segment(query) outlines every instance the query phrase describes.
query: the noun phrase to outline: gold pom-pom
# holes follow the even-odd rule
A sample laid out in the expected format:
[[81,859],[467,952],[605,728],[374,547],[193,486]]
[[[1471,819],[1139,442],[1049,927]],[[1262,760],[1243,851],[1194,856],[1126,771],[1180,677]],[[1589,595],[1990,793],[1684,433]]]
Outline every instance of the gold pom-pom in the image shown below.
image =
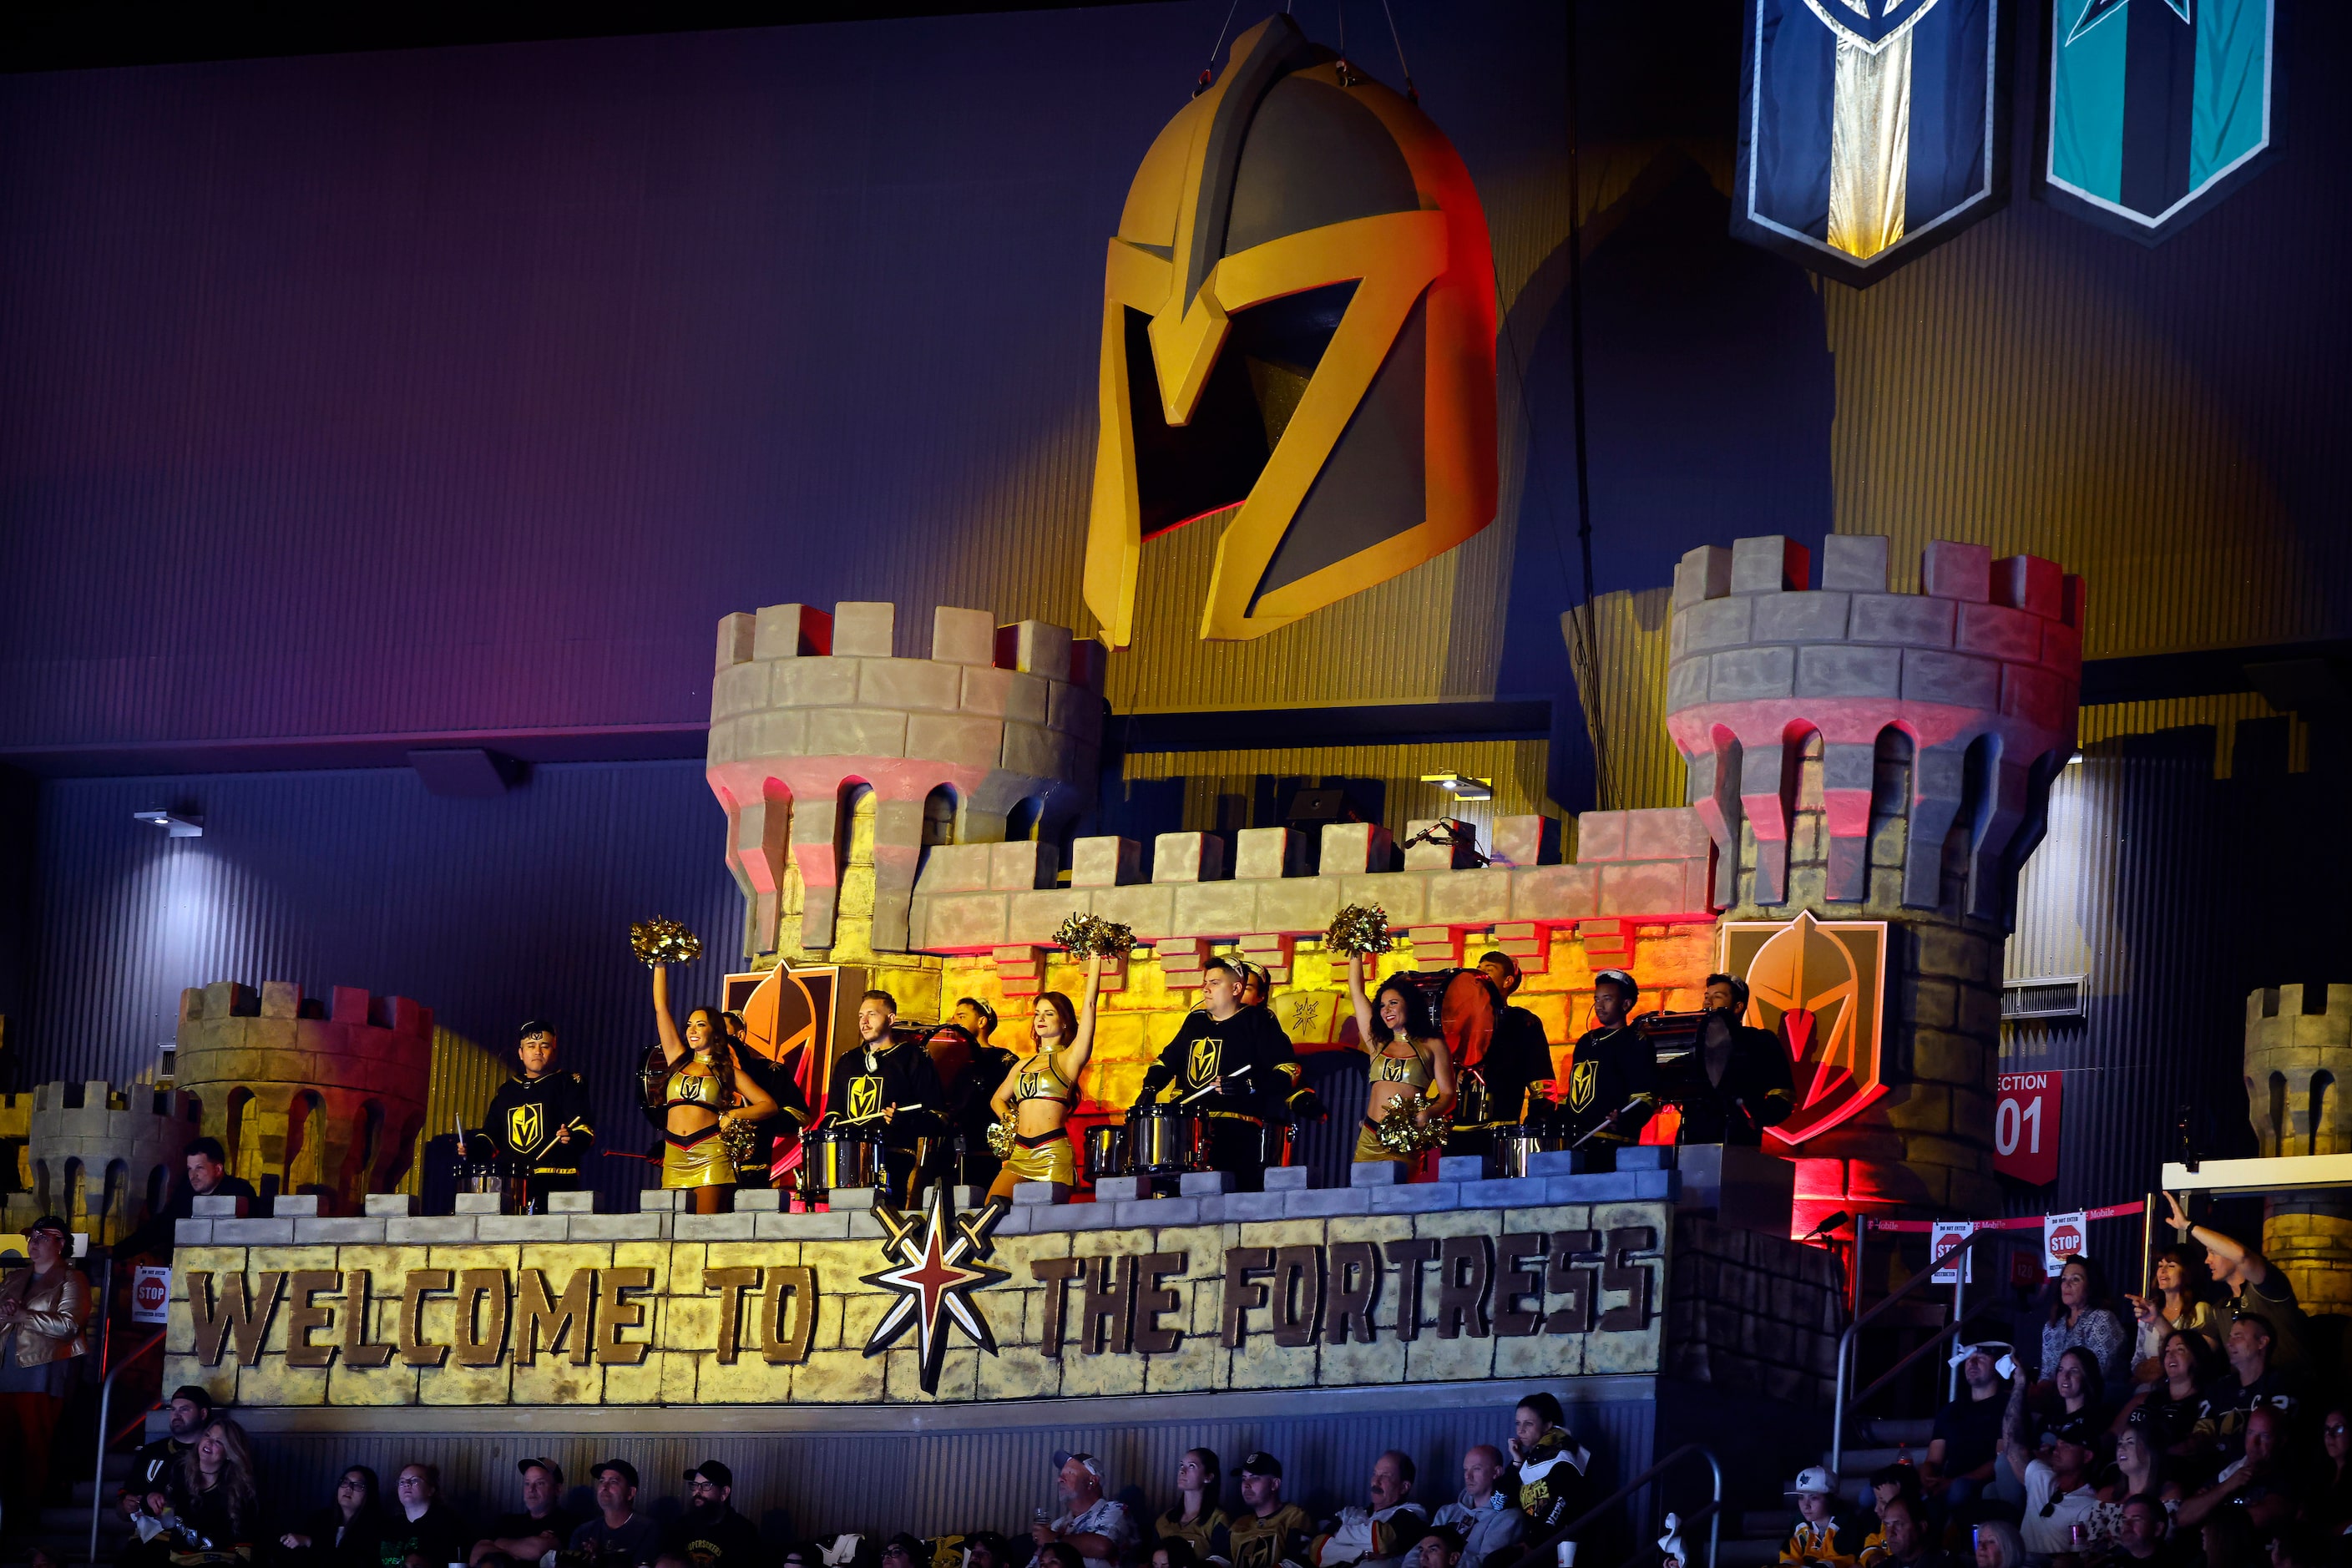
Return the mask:
[[1379,905],[1351,904],[1339,909],[1323,940],[1328,951],[1345,955],[1369,955],[1390,952],[1394,942],[1388,930],[1386,910]]
[[1014,1129],[1009,1121],[994,1121],[989,1126],[986,1135],[988,1145],[992,1153],[1001,1160],[1010,1158],[1013,1150]]
[[702,945],[699,937],[678,922],[660,918],[633,923],[630,929],[631,944],[636,957],[649,966],[689,963],[700,957]]
[[762,1137],[757,1123],[733,1116],[721,1117],[719,1127],[722,1145],[731,1163],[740,1170],[755,1168],[767,1163],[762,1157]]
[[1385,1151],[1411,1160],[1442,1145],[1448,1131],[1440,1119],[1424,1122],[1417,1119],[1417,1112],[1432,1103],[1417,1093],[1407,1093],[1393,1098],[1375,1127],[1375,1139]]
[[1088,913],[1073,913],[1057,930],[1053,940],[1075,958],[1088,958],[1097,954],[1112,958],[1130,952],[1134,940],[1131,927]]

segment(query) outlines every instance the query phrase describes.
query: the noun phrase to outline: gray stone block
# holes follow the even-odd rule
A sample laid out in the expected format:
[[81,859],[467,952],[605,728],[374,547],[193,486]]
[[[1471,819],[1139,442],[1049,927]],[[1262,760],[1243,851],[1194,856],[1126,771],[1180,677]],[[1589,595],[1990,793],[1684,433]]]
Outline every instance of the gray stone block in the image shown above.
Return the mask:
[[772,1213],[781,1211],[785,1194],[781,1189],[738,1188],[734,1194],[732,1203],[733,1211],[738,1214]]
[[990,888],[1002,891],[1028,891],[1055,888],[1059,867],[1058,847],[1050,841],[1024,839],[990,845]]
[[174,1241],[176,1246],[211,1245],[215,1220],[208,1218],[184,1218],[174,1221]]
[[831,1240],[846,1238],[848,1232],[848,1214],[823,1213],[761,1213],[753,1215],[755,1238],[762,1240]]
[[833,654],[837,657],[866,657],[887,658],[892,656],[895,633],[895,604],[887,602],[840,602],[835,605],[833,615]]
[[1060,1183],[1025,1181],[1015,1184],[1013,1194],[1013,1203],[1016,1207],[1063,1204],[1066,1203],[1071,1189]]
[[1797,657],[1796,696],[1896,698],[1901,689],[1904,650],[1894,646],[1836,643],[1800,647]]
[[1699,546],[1683,554],[1674,574],[1673,605],[1678,611],[1711,599],[1719,598],[1730,593],[1733,559],[1733,551],[1721,545]]
[[993,663],[996,637],[995,617],[991,611],[940,605],[934,608],[930,657],[932,660],[988,667]]
[[243,1197],[222,1195],[196,1195],[192,1198],[192,1214],[194,1217],[219,1219],[243,1217],[247,1214],[248,1201]]
[[479,1215],[501,1214],[504,1199],[502,1194],[461,1192],[455,1194],[453,1200],[453,1212],[457,1214]]
[[1213,1195],[1192,1200],[1199,1205],[1199,1223],[1202,1225],[1217,1225],[1224,1223],[1227,1217],[1226,1205],[1229,1201],[1229,1195]]
[[1418,1183],[1383,1188],[1366,1189],[1370,1201],[1370,1214],[1387,1214],[1447,1212],[1462,1207],[1460,1183],[1447,1181]]
[[534,1215],[485,1215],[478,1217],[477,1228],[478,1239],[484,1243],[505,1242],[556,1242],[569,1239],[570,1215],[551,1214]]
[[1752,596],[1714,598],[1677,613],[1677,619],[1684,626],[1685,647],[1689,653],[1696,654],[1744,645],[1750,640],[1754,600]]
[[1731,592],[1735,595],[1765,595],[1805,588],[1809,580],[1810,551],[1783,535],[1764,535],[1735,540],[1732,547]]
[[1549,1204],[1577,1204],[1631,1201],[1633,1197],[1636,1177],[1645,1173],[1631,1172],[1601,1172],[1544,1178],[1542,1201]]
[[1073,841],[1071,876],[1072,888],[1108,888],[1134,883],[1139,876],[1140,844],[1136,840],[1107,836],[1076,838]]
[[1010,1209],[1000,1218],[992,1233],[995,1237],[1022,1236],[1032,1234],[1031,1215],[1048,1211],[1046,1205],[1033,1205]]
[[1618,1148],[1615,1167],[1621,1171],[1670,1169],[1673,1163],[1673,1151],[1666,1146],[1636,1144]]
[[307,1218],[294,1220],[294,1244],[299,1245],[384,1244],[386,1238],[387,1219],[380,1217],[342,1217],[339,1218]]
[[983,715],[928,713],[918,712],[908,715],[906,730],[906,754],[930,762],[974,769],[993,769],[1002,752],[1003,721]]
[[642,1189],[639,1195],[638,1209],[639,1213],[671,1213],[682,1206],[680,1201],[685,1195],[683,1190],[658,1188]]
[[1991,559],[1989,546],[1942,540],[1930,541],[1921,552],[1921,594],[1948,600],[1983,603],[1990,600]]
[[1667,711],[1673,712],[1699,704],[1706,700],[1710,665],[1708,658],[1700,656],[1681,658],[1670,663],[1666,696]]
[[1268,879],[1304,874],[1306,835],[1293,829],[1279,827],[1243,828],[1236,833],[1234,874],[1237,879]]
[[1287,1192],[1280,1194],[1284,1217],[1307,1217],[1370,1214],[1371,1194],[1383,1188],[1352,1186],[1348,1188],[1315,1189]]
[[858,705],[872,709],[952,712],[960,710],[963,684],[961,665],[926,659],[871,658],[858,660]]
[[281,1193],[271,1201],[271,1217],[283,1219],[320,1218],[320,1196],[314,1194],[292,1194]]
[[877,1205],[877,1189],[870,1187],[845,1187],[833,1189],[826,1195],[826,1205],[829,1211],[851,1213],[872,1210]]
[[1351,1165],[1349,1183],[1350,1187],[1385,1186],[1398,1184],[1406,1178],[1406,1167],[1398,1163],[1387,1161],[1356,1161]]
[[478,1239],[478,1217],[471,1215],[454,1215],[387,1219],[386,1224],[386,1243],[394,1246],[422,1243],[471,1243]]
[[1048,684],[1044,678],[1013,670],[970,666],[963,670],[961,707],[969,713],[1035,724],[1046,723],[1048,713]]
[[1756,599],[1752,633],[1756,641],[1841,641],[1845,637],[1851,595],[1843,593],[1811,591],[1766,595]]
[[[1266,1192],[1302,1191],[1315,1187],[1312,1169],[1304,1165],[1269,1167],[1263,1172],[1262,1188]],[[1228,1184],[1231,1179],[1223,1173],[1211,1173],[1225,1181]],[[1230,1190],[1229,1185],[1217,1189],[1221,1191]]]
[[1070,734],[1028,724],[1008,721],[1003,724],[1003,741],[999,765],[1012,773],[1039,779],[1065,779],[1076,777],[1076,744]]
[[1853,597],[1848,635],[1851,641],[1893,643],[1916,647],[1948,647],[1953,642],[1957,612],[1952,601],[1911,595],[1882,595],[1858,594]]
[[857,1212],[846,1215],[846,1238],[851,1239],[883,1239],[886,1234],[879,1222],[871,1212]]
[[1151,1227],[1196,1225],[1200,1223],[1202,1199],[1178,1196],[1125,1201],[1112,1205],[1120,1227]]
[[1208,833],[1177,833],[1158,834],[1154,845],[1151,879],[1154,884],[1188,883],[1220,880],[1224,877],[1224,847],[1223,838]]
[[1032,1233],[1095,1231],[1120,1228],[1123,1223],[1119,1211],[1125,1205],[1095,1204],[1059,1204],[1031,1210]]
[[1902,697],[1907,700],[1922,700],[1995,711],[1999,710],[2001,667],[1997,661],[1917,648],[1906,648],[1903,653]]
[[1094,1184],[1097,1203],[1118,1203],[1138,1200],[1143,1178],[1130,1176],[1117,1177],[1098,1177]]
[[1711,656],[1708,687],[1710,701],[1750,700],[1794,695],[1794,647],[1785,646],[1755,646],[1736,648]]
[[1831,534],[1823,540],[1819,584],[1823,590],[1845,590],[1879,594],[1886,592],[1889,579],[1889,541],[1886,536]]
[[593,1214],[595,1207],[595,1193],[590,1190],[547,1193],[544,1200],[548,1212],[566,1215]]
[[1529,1176],[1517,1178],[1494,1178],[1461,1184],[1461,1206],[1467,1208],[1491,1208],[1535,1205],[1545,1203],[1549,1178]]
[[377,1218],[405,1217],[415,1215],[416,1200],[413,1194],[372,1194],[364,1197],[364,1212],[367,1216]]
[[257,1218],[219,1218],[213,1221],[213,1244],[219,1246],[274,1246],[293,1244],[295,1223],[293,1219]]
[[1441,1155],[1438,1163],[1438,1177],[1441,1182],[1457,1182],[1482,1180],[1486,1178],[1486,1162],[1483,1155]]
[[1223,1196],[1223,1223],[1240,1223],[1281,1219],[1286,1215],[1286,1204],[1291,1199],[1304,1194],[1300,1191],[1284,1192],[1234,1193]]
[[755,1238],[757,1215],[750,1213],[725,1213],[711,1215],[680,1214],[674,1217],[673,1234],[678,1241],[748,1241]]
[[722,670],[752,658],[756,648],[756,616],[750,612],[735,612],[722,616],[719,620],[714,670]]
[[905,754],[908,716],[905,712],[866,708],[825,708],[810,713],[806,745],[810,754],[823,756],[898,757]]
[[673,1215],[658,1213],[581,1215],[567,1216],[570,1241],[580,1242],[654,1241],[667,1239]]

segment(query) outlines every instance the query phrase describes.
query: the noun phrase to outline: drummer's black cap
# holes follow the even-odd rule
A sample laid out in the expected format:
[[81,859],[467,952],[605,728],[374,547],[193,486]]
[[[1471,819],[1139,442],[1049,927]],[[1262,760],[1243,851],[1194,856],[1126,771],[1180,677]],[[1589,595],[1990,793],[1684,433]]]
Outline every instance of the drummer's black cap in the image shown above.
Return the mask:
[[1630,973],[1621,969],[1611,969],[1600,972],[1594,977],[1594,985],[1610,984],[1620,988],[1628,1005],[1639,996],[1639,985]]
[[1283,1468],[1280,1461],[1273,1456],[1263,1451],[1253,1451],[1242,1460],[1237,1471],[1238,1475],[1276,1479],[1283,1478]]

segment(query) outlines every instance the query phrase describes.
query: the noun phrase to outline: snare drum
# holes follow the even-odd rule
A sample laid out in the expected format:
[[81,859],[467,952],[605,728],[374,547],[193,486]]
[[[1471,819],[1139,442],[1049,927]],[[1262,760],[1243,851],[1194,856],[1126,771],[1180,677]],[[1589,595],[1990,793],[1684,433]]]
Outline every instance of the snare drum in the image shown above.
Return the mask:
[[1160,1103],[1138,1108],[1129,1114],[1126,1128],[1128,1174],[1157,1176],[1174,1175],[1204,1168],[1206,1151],[1205,1119],[1169,1104]]
[[1482,1073],[1475,1069],[1465,1069],[1457,1074],[1457,1098],[1452,1120],[1454,1128],[1475,1129],[1483,1127],[1489,1120],[1490,1091]]
[[1495,1174],[1501,1177],[1516,1178],[1528,1175],[1529,1157],[1538,1152],[1559,1151],[1569,1146],[1565,1135],[1528,1126],[1497,1129],[1494,1135],[1494,1154]]
[[818,1128],[804,1136],[803,1190],[822,1193],[848,1188],[874,1188],[884,1184],[883,1144],[865,1129],[846,1125]]
[[1085,1178],[1090,1184],[1108,1177],[1118,1177],[1127,1173],[1127,1129],[1120,1124],[1106,1123],[1087,1128],[1084,1134]]

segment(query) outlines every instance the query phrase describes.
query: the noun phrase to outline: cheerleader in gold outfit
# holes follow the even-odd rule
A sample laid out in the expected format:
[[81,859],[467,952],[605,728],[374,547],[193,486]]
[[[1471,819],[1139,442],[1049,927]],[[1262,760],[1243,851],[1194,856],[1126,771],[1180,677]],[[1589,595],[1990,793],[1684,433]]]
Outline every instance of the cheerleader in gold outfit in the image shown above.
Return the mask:
[[1379,987],[1376,998],[1368,999],[1364,985],[1364,958],[1350,953],[1348,973],[1349,996],[1360,1047],[1368,1053],[1370,1086],[1366,1110],[1353,1157],[1356,1162],[1411,1163],[1382,1145],[1377,1136],[1378,1124],[1392,1102],[1405,1095],[1419,1095],[1424,1102],[1414,1113],[1416,1121],[1444,1125],[1455,1100],[1455,1077],[1448,1046],[1420,990],[1392,978]]
[[722,1136],[725,1122],[761,1121],[777,1112],[777,1103],[748,1076],[739,1073],[730,1038],[717,1007],[698,1006],[690,1011],[682,1036],[669,1006],[666,964],[652,967],[653,997],[663,1059],[667,1068],[663,1186],[691,1191],[694,1214],[722,1213],[738,1177]]
[[1076,1184],[1076,1159],[1066,1126],[1078,1097],[1078,1082],[1091,1053],[1104,957],[1090,956],[1083,1008],[1074,1012],[1068,996],[1055,990],[1038,995],[1033,1016],[1034,1049],[1002,1080],[990,1103],[998,1120],[1013,1125],[1013,1146],[989,1192],[989,1198],[1010,1200],[1015,1184],[1024,1181],[1056,1183],[1067,1188]]

